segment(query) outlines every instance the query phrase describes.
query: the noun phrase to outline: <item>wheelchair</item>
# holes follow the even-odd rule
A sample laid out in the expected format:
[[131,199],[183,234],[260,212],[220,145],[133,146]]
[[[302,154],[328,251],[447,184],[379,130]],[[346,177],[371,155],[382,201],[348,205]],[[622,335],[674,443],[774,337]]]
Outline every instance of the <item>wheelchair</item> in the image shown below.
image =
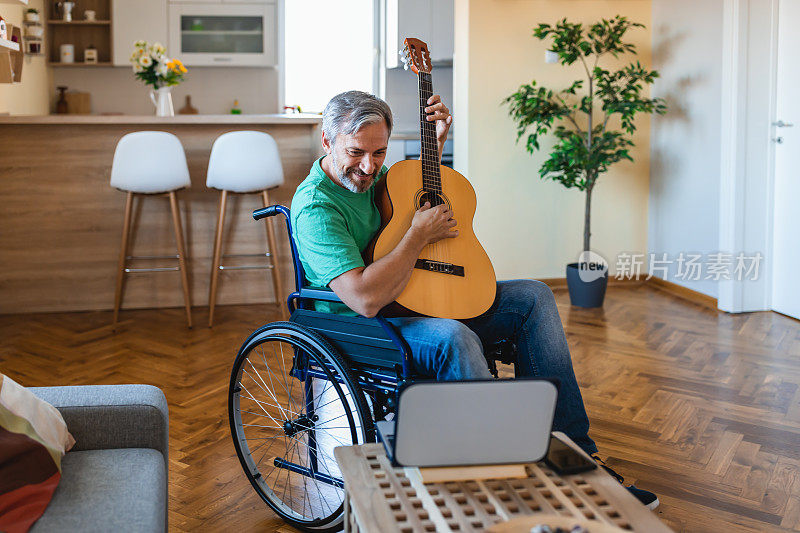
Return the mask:
[[[305,286],[304,273],[293,237],[289,209],[278,204],[254,211],[253,218],[259,220],[280,214],[284,216],[290,243],[296,289],[287,299],[291,320],[268,323],[254,331],[241,346],[234,363],[229,386],[228,410],[231,433],[237,454],[246,475],[255,490],[268,506],[290,525],[306,531],[335,531],[343,528],[344,485],[333,452],[333,447],[376,442],[374,420],[382,420],[395,411],[398,388],[414,379],[410,348],[391,322],[379,314],[373,318],[316,312],[314,301],[342,302],[329,288]],[[515,361],[514,346],[510,341],[503,341],[486,350],[489,369],[497,377],[496,360],[510,365]]]

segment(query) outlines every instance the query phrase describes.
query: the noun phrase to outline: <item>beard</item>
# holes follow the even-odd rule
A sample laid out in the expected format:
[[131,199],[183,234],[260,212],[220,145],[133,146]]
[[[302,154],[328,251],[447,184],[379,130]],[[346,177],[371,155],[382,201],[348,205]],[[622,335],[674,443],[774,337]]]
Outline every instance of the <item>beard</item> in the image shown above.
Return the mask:
[[[338,179],[345,188],[355,193],[363,193],[370,189],[376,177],[378,172],[377,170],[370,175],[366,175],[361,172],[358,167],[342,168],[338,163],[336,156],[332,153],[333,166],[336,170]],[[362,178],[370,178],[365,182],[358,182],[353,178],[353,174]]]

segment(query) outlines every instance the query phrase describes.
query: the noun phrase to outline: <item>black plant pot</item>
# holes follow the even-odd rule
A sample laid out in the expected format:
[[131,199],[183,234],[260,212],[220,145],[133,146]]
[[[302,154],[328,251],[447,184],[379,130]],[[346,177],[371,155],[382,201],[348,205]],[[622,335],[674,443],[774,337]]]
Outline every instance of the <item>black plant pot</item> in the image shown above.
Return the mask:
[[608,267],[602,267],[602,275],[598,270],[594,270],[598,265],[591,264],[583,268],[591,270],[584,270],[584,278],[593,278],[598,275],[601,276],[589,281],[584,281],[581,277],[581,273],[577,263],[569,263],[566,268],[566,275],[571,303],[574,306],[589,308],[602,307],[608,280]]

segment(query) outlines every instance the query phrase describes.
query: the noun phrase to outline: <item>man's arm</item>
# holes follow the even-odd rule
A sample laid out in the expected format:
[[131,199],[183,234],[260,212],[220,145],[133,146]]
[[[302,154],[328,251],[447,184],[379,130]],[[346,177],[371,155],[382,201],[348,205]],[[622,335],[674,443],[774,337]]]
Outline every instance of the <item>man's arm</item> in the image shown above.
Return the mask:
[[427,203],[415,213],[411,226],[394,250],[382,258],[366,267],[354,268],[333,279],[329,285],[349,308],[366,317],[373,317],[385,306],[392,302],[402,293],[410,278],[414,265],[424,246],[445,238],[452,238],[458,235],[458,231],[451,229],[457,224],[452,218],[452,213],[444,204],[433,208]]

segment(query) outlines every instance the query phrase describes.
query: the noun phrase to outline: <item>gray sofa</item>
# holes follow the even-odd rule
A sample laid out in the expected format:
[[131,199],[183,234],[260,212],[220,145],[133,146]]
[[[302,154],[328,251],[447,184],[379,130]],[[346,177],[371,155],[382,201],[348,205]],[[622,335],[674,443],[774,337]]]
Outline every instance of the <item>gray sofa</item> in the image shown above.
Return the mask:
[[30,532],[151,532],[167,530],[168,474],[168,410],[165,396],[160,389],[147,385],[112,385],[108,386],[85,386],[29,388],[33,393],[59,409],[76,441],[75,447],[63,458],[62,478],[46,511],[34,525]]

